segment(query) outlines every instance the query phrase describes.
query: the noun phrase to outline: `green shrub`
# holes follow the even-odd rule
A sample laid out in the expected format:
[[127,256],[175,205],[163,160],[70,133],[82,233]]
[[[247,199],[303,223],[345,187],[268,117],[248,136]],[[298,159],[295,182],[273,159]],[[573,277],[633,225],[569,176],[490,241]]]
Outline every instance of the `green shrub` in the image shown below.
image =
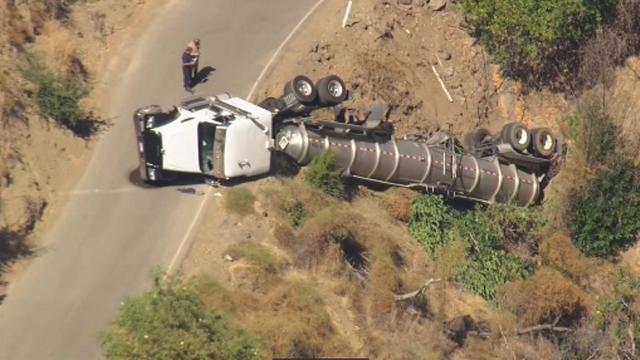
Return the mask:
[[153,289],[138,297],[128,299],[124,304],[118,316],[103,341],[106,357],[115,359],[258,359],[255,341],[242,331],[231,328],[220,314],[205,308],[196,291],[190,286],[181,286],[172,281],[163,282],[157,275]]
[[556,58],[567,54],[585,39],[591,36],[600,25],[614,13],[617,0],[604,0],[600,1],[588,0],[463,0],[463,8],[468,20],[473,27],[473,32],[489,49],[494,55],[496,60],[509,72],[520,72],[524,69],[537,68],[551,57]]
[[298,228],[304,222],[306,215],[306,211],[303,204],[297,200],[287,211],[292,225],[294,228]]
[[584,193],[578,195],[571,205],[568,221],[574,242],[579,249],[588,255],[605,257],[615,255],[621,248],[633,242],[640,227],[640,191],[636,168],[630,160],[621,159],[614,161],[609,169],[595,179]]
[[230,211],[242,216],[246,216],[255,212],[254,204],[256,199],[253,193],[248,188],[242,187],[235,187],[228,190],[225,195],[225,208]]
[[80,101],[89,94],[89,88],[81,81],[75,78],[57,74],[47,67],[42,60],[33,54],[26,55],[26,65],[21,68],[21,72],[26,79],[33,83],[36,87],[33,98],[39,109],[42,114],[53,119],[62,125],[72,130],[74,130],[78,123],[84,116]]
[[436,250],[446,244],[446,237],[445,232],[450,226],[449,222],[452,217],[441,196],[422,196],[415,200],[411,207],[409,223],[409,230],[411,234],[425,249],[430,255],[434,254]]
[[480,295],[487,300],[495,301],[496,289],[510,281],[525,279],[529,274],[529,270],[527,265],[522,259],[517,256],[509,254],[502,250],[490,249],[483,249],[478,253],[472,255],[467,266],[456,278],[464,287]]
[[600,164],[613,154],[616,148],[617,129],[608,116],[603,111],[601,104],[598,102],[593,102],[583,106],[576,112],[566,119],[569,135],[573,141],[574,149],[583,155],[588,165],[592,166]]
[[307,170],[304,176],[306,182],[332,196],[338,198],[345,198],[345,189],[341,175],[341,171],[337,168],[335,152],[328,150],[323,152],[312,160],[307,167]]
[[528,241],[533,238],[542,224],[541,218],[530,209],[501,204],[495,204],[485,208],[480,207],[474,210],[459,211],[447,206],[441,196],[423,196],[415,201],[412,206],[409,227],[410,233],[425,249],[433,258],[443,247],[462,241],[465,245],[466,258],[464,266],[456,270],[452,277],[461,283],[464,287],[477,293],[489,300],[495,300],[495,290],[509,281],[523,279],[528,275],[529,270],[525,261],[518,257],[507,253],[504,249],[508,242]]

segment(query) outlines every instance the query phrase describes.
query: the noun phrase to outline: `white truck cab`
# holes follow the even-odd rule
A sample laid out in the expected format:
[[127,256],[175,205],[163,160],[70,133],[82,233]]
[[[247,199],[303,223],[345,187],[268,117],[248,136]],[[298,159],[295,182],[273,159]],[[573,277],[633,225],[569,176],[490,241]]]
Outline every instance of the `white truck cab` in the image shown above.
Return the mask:
[[152,105],[136,110],[134,117],[140,160],[140,176],[144,181],[157,182],[171,179],[174,173],[190,173],[206,175],[221,179],[264,174],[270,170],[272,139],[272,112],[227,93],[215,96],[191,96],[183,99],[180,105],[167,112],[163,112],[159,106]]

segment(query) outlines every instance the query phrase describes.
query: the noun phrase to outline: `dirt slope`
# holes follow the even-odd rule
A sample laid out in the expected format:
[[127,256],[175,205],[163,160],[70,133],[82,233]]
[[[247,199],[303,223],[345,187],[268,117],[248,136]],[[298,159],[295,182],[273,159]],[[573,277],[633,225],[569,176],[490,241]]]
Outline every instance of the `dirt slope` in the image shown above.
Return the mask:
[[[495,130],[508,121],[523,121],[530,125],[545,125],[557,128],[554,117],[568,107],[560,96],[544,92],[523,94],[516,83],[501,77],[497,66],[491,64],[489,56],[461,26],[460,9],[450,4],[445,10],[435,11],[423,1],[414,1],[412,6],[401,5],[397,2],[355,1],[344,29],[341,25],[346,6],[344,1],[330,0],[326,6],[326,16],[310,25],[303,36],[297,38],[271,72],[272,76],[258,93],[260,98],[279,92],[286,81],[298,74],[305,74],[316,80],[329,74],[337,74],[343,78],[352,92],[353,100],[350,105],[356,108],[364,108],[374,101],[384,101],[391,109],[389,120],[394,123],[400,135],[451,128],[458,136],[479,125]],[[450,103],[434,72],[434,67],[452,98]]]

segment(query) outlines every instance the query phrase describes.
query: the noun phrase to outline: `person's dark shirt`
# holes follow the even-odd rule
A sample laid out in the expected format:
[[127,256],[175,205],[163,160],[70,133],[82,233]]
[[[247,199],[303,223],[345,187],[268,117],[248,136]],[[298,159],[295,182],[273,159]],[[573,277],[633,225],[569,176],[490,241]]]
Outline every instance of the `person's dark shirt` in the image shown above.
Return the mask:
[[184,51],[182,55],[182,61],[183,67],[186,66],[190,66],[193,59],[192,55],[188,52]]

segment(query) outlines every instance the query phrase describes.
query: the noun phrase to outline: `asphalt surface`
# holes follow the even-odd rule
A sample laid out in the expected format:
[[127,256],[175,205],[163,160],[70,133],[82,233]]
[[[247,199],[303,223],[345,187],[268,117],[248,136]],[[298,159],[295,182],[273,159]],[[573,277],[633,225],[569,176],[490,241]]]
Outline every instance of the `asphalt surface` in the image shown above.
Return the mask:
[[202,202],[202,196],[178,190],[186,186],[205,191],[205,185],[185,185],[160,188],[143,188],[133,184],[130,175],[138,165],[131,115],[136,108],[149,104],[171,105],[187,94],[182,90],[180,56],[187,42],[196,36],[202,40],[200,67],[210,66],[216,69],[206,82],[196,87],[196,92],[215,93],[227,91],[244,98],[275,50],[317,0],[201,0],[179,1],[173,0],[159,12],[132,49],[125,51],[128,65],[125,71],[111,73],[109,81],[113,90],[110,104],[113,126],[100,139],[90,164],[45,241],[46,247],[32,263],[21,278],[10,286],[8,296],[0,307],[0,359],[20,360],[25,359],[92,359],[101,357],[100,338],[125,298],[140,292],[149,287],[151,271],[155,268],[165,269],[177,260],[176,255]]

